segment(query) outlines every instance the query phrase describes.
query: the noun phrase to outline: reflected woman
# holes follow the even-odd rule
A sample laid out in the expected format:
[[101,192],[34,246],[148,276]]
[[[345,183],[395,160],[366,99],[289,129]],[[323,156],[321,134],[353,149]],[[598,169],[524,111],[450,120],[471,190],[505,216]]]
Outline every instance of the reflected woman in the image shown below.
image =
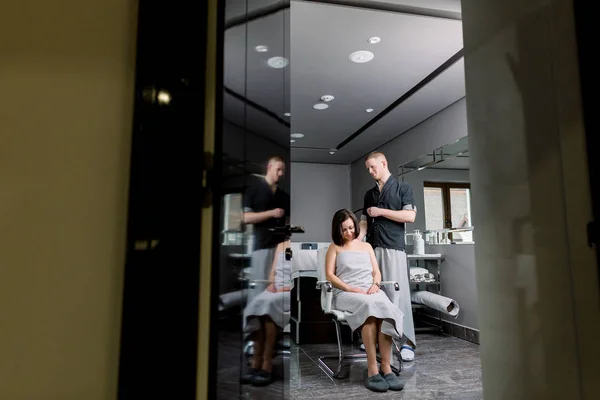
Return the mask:
[[[380,289],[381,283],[381,275],[373,249],[370,244],[358,240],[359,233],[358,222],[354,214],[350,210],[343,209],[336,212],[332,221],[332,237],[333,243],[329,246],[326,257],[326,277],[334,287],[332,307],[337,310],[347,312],[347,321],[353,331],[360,329],[368,360],[368,376],[365,387],[376,392],[384,392],[388,390],[403,390],[403,385],[398,377],[391,370],[392,338],[399,340],[402,336],[403,314]],[[377,343],[379,347],[381,359],[380,369],[377,364]]]
[[285,259],[285,250],[290,247],[290,241],[288,240],[277,245],[274,259],[268,279],[269,283],[266,289],[251,300],[244,310],[244,330],[254,342],[254,353],[251,367],[247,373],[242,376],[241,381],[246,384],[250,383],[254,386],[267,386],[275,380],[273,372],[273,358],[275,354],[275,346],[285,327],[289,322],[291,279],[291,260]]

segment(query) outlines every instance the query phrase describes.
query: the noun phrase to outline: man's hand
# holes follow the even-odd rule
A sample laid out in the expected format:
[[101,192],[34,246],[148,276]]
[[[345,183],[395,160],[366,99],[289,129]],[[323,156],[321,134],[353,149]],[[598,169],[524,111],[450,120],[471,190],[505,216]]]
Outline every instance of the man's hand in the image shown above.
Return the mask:
[[367,212],[369,216],[374,218],[377,217],[383,216],[383,209],[376,207],[371,207],[367,209]]
[[276,219],[281,218],[283,217],[285,212],[284,209],[280,208],[276,208],[276,209],[271,210],[271,217]]
[[274,284],[272,283],[265,289],[270,292],[275,293],[277,292],[277,290]]

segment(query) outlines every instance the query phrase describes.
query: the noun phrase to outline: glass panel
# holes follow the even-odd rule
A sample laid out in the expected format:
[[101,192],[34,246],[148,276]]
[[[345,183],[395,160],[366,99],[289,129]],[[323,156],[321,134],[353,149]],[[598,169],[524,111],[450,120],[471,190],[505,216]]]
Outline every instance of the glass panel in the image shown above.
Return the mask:
[[[219,283],[219,315],[217,353],[217,399],[232,400],[242,398],[282,399],[286,396],[289,360],[285,343],[289,314],[290,260],[286,259],[286,238],[275,234],[270,230],[284,225],[289,219],[290,168],[289,95],[289,2],[273,0],[225,0],[223,14],[225,19],[224,30],[221,144],[222,152],[220,243],[220,260],[214,271]],[[271,372],[278,378],[272,383],[270,375],[257,376],[250,367]]]
[[[450,188],[450,203],[451,209],[452,227],[455,228],[472,227],[471,211],[470,189],[466,188]],[[453,233],[453,240],[456,241],[461,240],[464,242],[472,242],[472,232],[459,232]]]
[[433,187],[424,187],[424,202],[426,222],[426,230],[431,230],[444,229],[444,203],[442,189]]

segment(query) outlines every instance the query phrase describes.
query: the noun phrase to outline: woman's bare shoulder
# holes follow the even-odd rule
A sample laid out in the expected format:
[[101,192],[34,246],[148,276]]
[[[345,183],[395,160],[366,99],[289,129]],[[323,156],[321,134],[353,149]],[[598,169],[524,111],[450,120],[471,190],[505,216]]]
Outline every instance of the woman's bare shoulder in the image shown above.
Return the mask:
[[337,254],[339,250],[338,246],[334,243],[332,243],[334,242],[330,243],[327,249],[327,253],[329,254],[334,253],[332,254]]
[[361,240],[360,245],[361,250],[368,251],[372,250],[372,246],[367,242],[362,242]]

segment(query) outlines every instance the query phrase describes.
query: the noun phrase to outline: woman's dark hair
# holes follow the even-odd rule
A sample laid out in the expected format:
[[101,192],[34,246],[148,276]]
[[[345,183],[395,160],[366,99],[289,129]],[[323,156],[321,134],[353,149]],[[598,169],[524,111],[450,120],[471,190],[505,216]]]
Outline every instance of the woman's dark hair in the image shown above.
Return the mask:
[[342,229],[342,225],[346,220],[351,219],[353,222],[355,230],[354,233],[354,239],[358,238],[360,231],[359,223],[355,215],[350,211],[346,209],[341,209],[336,212],[333,217],[332,222],[332,239],[335,244],[339,246],[343,246],[344,242],[343,234]]

